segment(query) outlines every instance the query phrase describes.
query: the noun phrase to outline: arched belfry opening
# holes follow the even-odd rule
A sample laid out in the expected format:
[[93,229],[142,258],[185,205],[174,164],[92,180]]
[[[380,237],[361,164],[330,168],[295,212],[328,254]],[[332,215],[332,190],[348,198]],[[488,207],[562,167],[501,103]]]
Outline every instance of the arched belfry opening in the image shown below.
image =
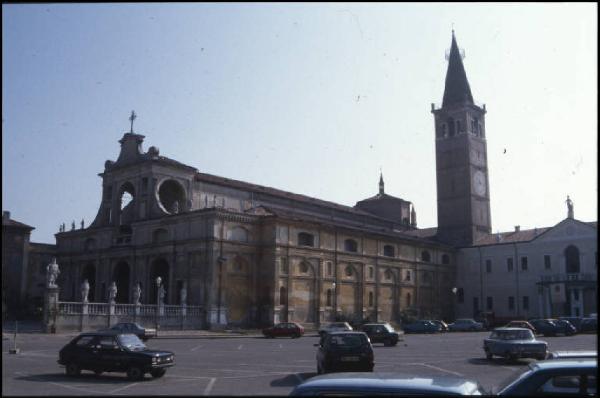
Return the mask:
[[176,214],[183,211],[186,204],[186,193],[184,187],[178,181],[171,179],[167,179],[160,183],[157,193],[159,207],[168,214]]
[[134,221],[135,213],[134,209],[135,203],[135,188],[131,182],[125,182],[121,187],[119,191],[119,225],[126,225],[130,224]]

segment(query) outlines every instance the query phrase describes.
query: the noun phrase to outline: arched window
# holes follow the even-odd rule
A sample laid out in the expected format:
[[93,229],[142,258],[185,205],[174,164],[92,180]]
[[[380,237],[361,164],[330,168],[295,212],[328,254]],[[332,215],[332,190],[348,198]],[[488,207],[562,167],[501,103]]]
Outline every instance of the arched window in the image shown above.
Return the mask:
[[566,273],[580,273],[580,254],[578,248],[570,244],[565,250],[566,268]]
[[443,123],[442,126],[442,137],[445,138],[446,138],[448,134],[447,130],[447,126],[446,123]]
[[307,246],[314,247],[314,236],[311,234],[303,232],[299,232],[301,233],[298,233],[298,245],[301,246]]
[[353,270],[351,266],[349,264],[345,269],[346,276],[351,277],[353,274]]
[[449,136],[452,137],[455,135],[455,124],[453,118],[449,118],[447,119],[447,123],[449,130]]
[[344,243],[344,245],[345,251],[352,252],[357,252],[357,243],[355,240],[351,239],[346,239]]
[[327,262],[326,264],[327,270],[327,275],[329,276],[333,275],[332,264],[331,262]]
[[387,280],[391,280],[393,276],[392,272],[390,271],[392,270],[387,269],[384,274],[385,279]]
[[429,262],[431,261],[431,257],[429,252],[426,250],[425,250],[421,252],[421,261],[425,262]]
[[384,249],[383,252],[384,256],[393,257],[394,257],[395,253],[394,247],[391,245],[385,245],[383,249]]
[[369,306],[370,307],[372,307],[374,303],[374,296],[373,292],[369,292],[368,298]]
[[442,257],[442,264],[445,264],[446,265],[450,263],[450,260],[449,255],[445,254],[443,254]]
[[279,304],[282,305],[287,305],[287,289],[283,286],[280,287],[280,291]]
[[302,262],[299,267],[301,273],[307,273],[308,271],[308,265],[304,262]]
[[332,291],[331,289],[327,289],[326,296],[326,306],[332,306]]

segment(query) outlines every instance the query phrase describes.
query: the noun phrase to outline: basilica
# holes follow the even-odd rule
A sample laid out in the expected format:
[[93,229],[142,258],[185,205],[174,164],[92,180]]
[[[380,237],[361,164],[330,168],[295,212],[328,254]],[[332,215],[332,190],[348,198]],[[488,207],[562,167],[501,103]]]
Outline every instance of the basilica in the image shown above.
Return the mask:
[[[416,208],[410,201],[387,194],[382,175],[374,196],[357,201],[350,207],[298,194],[209,174],[164,155],[154,145],[144,150],[144,135],[134,132],[132,112],[131,129],[119,140],[120,152],[115,161],[107,160],[101,173],[102,195],[95,220],[86,228],[62,228],[56,235],[55,254],[61,270],[58,282],[62,301],[80,301],[80,286],[85,279],[89,284],[89,302],[107,302],[109,287],[114,282],[117,288],[116,303],[133,303],[133,290],[138,291],[135,298],[145,304],[157,304],[156,281],[159,276],[165,289],[164,304],[181,305],[181,291],[185,289],[187,304],[204,308],[204,323],[208,328],[222,326],[255,327],[285,321],[314,325],[339,319],[399,322],[404,313],[424,318],[454,319],[456,308],[463,314],[462,303],[474,285],[467,276],[457,277],[457,272],[468,272],[459,263],[469,248],[492,236],[485,122],[486,107],[474,102],[458,46],[453,31],[442,105],[438,108],[431,106],[434,122],[430,141],[435,144],[438,224],[436,228],[418,229]],[[483,292],[472,293],[483,298]]]

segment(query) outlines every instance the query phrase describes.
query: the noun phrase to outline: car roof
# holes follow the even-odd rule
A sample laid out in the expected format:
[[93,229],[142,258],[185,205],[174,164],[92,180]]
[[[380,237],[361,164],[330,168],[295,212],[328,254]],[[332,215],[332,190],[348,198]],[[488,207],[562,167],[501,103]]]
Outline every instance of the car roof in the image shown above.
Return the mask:
[[360,331],[334,331],[326,334],[329,335],[362,335],[366,336],[366,334],[364,332]]
[[476,381],[456,376],[445,376],[425,377],[399,373],[377,372],[342,372],[313,377],[296,387],[296,391],[308,389],[337,389],[347,391],[351,389],[370,390],[376,391],[380,389],[390,390],[399,389],[401,391],[421,390],[446,392],[465,393],[473,391],[479,385]]
[[570,359],[553,359],[531,363],[529,366],[533,369],[546,370],[569,368],[590,368],[592,367],[597,368],[597,359],[593,358],[574,358]]
[[551,352],[551,355],[557,359],[560,358],[567,358],[588,357],[592,358],[593,357],[597,357],[598,354],[597,351],[588,350],[572,351],[566,350],[564,351],[557,351]]
[[529,331],[531,330],[527,328],[511,327],[499,327],[497,328],[496,328],[492,331]]
[[385,322],[381,323],[370,323],[362,325],[364,326],[376,326],[385,325],[389,325],[389,323]]
[[110,335],[111,336],[125,334],[132,334],[130,333],[124,333],[120,331],[116,330],[105,329],[107,330],[103,330],[88,332],[83,332],[78,335],[78,337],[83,336],[106,336]]

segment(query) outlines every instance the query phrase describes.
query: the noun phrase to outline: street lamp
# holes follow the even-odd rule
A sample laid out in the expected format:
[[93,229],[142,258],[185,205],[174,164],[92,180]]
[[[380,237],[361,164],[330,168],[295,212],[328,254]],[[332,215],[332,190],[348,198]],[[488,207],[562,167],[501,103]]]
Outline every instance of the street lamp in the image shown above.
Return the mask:
[[332,283],[333,291],[333,309],[334,311],[333,318],[335,322],[337,319],[337,297],[336,286],[336,282],[334,282]]
[[157,291],[156,296],[156,300],[155,321],[155,335],[158,336],[158,330],[159,324],[158,326],[159,308],[159,303],[160,287],[162,280],[161,276],[157,276],[156,281]]

